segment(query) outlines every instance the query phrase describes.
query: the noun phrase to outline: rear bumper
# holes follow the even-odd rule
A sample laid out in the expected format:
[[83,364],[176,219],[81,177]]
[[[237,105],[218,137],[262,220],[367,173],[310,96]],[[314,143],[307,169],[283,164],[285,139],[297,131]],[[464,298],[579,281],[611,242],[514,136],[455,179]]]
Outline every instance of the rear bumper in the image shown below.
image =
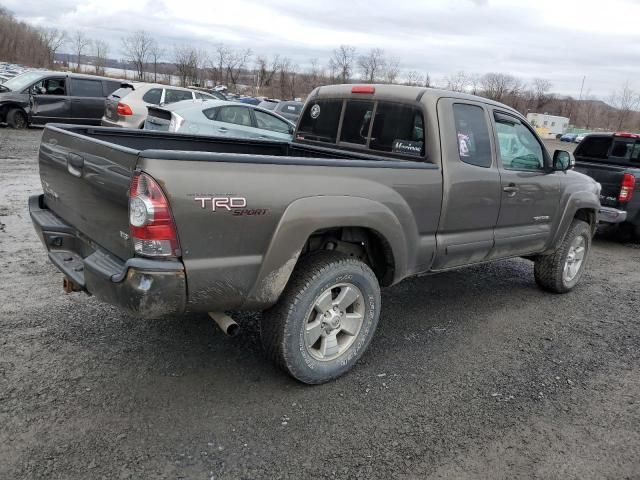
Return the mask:
[[118,122],[107,119],[104,117],[102,117],[101,120],[101,126],[108,127],[113,127],[122,128],[123,126],[119,123]]
[[41,194],[29,197],[29,211],[35,230],[48,252],[49,258],[56,267],[70,280],[85,291],[108,303],[116,306],[134,315],[146,318],[156,318],[184,313],[187,298],[184,267],[181,261],[150,260],[135,257],[124,262],[91,242],[47,208],[43,203]]
[[611,223],[615,224],[624,222],[627,218],[627,212],[610,207],[601,207],[598,212],[598,221],[602,223]]

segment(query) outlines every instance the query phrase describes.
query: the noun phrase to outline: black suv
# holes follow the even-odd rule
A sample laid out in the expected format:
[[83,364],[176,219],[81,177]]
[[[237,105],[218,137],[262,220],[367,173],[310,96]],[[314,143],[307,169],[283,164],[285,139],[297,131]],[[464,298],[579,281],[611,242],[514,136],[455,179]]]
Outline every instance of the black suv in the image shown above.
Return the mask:
[[29,71],[13,78],[0,85],[0,123],[5,123],[14,128],[25,128],[29,125],[43,125],[49,122],[73,123],[78,124],[100,125],[100,120],[104,112],[104,103],[107,96],[120,87],[121,81],[102,77],[64,72],[42,71]]
[[611,224],[617,224],[624,230],[640,239],[640,135],[626,132],[602,133],[590,134],[583,139],[574,152],[576,163],[576,170],[593,178],[602,185],[600,200],[602,206],[599,215],[600,222]]

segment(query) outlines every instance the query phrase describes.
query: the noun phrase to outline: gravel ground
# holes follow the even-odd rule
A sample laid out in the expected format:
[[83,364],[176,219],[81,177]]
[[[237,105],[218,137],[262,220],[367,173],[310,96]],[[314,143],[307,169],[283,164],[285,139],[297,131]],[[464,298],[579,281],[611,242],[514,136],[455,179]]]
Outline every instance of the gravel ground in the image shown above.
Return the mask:
[[231,339],[223,336],[204,314],[159,321],[137,320],[82,294],[63,295],[61,274],[50,264],[30,224],[26,206],[27,196],[40,190],[36,160],[40,130],[19,131],[0,130],[0,479],[54,479],[187,478],[191,479],[358,478],[403,479],[452,478],[640,479],[640,248],[601,238],[595,241],[588,271],[577,289],[566,296],[543,293],[534,284],[532,262],[513,259],[436,276],[411,279],[384,291],[381,324],[368,353],[353,371],[337,381],[318,387],[302,386],[267,363],[259,346],[258,315],[243,314],[241,335]]

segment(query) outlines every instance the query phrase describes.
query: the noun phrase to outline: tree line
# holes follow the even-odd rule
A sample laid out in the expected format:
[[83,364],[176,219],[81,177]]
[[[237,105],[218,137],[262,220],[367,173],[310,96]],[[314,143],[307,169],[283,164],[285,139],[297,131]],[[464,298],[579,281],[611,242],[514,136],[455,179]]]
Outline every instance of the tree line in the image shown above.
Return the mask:
[[[333,50],[325,63],[318,58],[309,59],[307,68],[302,68],[288,56],[259,54],[250,49],[233,48],[223,44],[208,48],[184,44],[166,48],[145,31],[134,32],[122,38],[119,46],[124,58],[117,61],[109,59],[109,44],[103,40],[90,39],[80,31],[68,32],[52,29],[36,28],[14,19],[8,11],[0,6],[0,59],[30,66],[57,68],[56,58],[65,58],[64,67],[103,75],[107,66],[119,67],[125,77],[132,71],[133,80],[192,85],[224,85],[234,92],[285,99],[303,98],[317,86],[355,82],[401,84],[414,86],[435,87],[482,96],[508,105],[525,115],[532,112],[569,117],[573,125],[587,129],[640,130],[640,94],[625,84],[604,101],[598,100],[587,91],[580,99],[553,94],[551,81],[537,77],[528,82],[509,74],[492,72],[481,75],[460,71],[436,80],[427,72],[403,70],[399,59],[376,47],[362,52],[349,45],[341,45]],[[64,56],[59,53],[63,48],[71,53]]]

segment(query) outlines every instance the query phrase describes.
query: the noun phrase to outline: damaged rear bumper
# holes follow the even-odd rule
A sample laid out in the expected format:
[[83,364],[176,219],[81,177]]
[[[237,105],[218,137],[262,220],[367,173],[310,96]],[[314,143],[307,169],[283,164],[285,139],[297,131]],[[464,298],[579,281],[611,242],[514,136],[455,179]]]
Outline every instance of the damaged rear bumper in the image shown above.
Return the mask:
[[42,200],[42,194],[29,197],[29,212],[36,231],[47,250],[50,260],[65,276],[81,289],[108,303],[121,308],[134,315],[147,318],[155,318],[184,313],[187,298],[184,267],[181,261],[151,260],[136,257],[123,261],[89,241],[45,206]]

